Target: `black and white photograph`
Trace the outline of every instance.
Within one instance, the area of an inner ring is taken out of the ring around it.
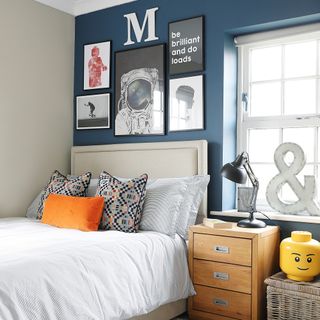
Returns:
[[[169,90],[169,131],[180,131],[199,130],[204,129],[204,116],[203,93],[203,75],[196,76],[173,79],[170,79]]]
[[[115,100],[115,136],[134,135],[164,135],[164,52],[165,46],[159,45],[117,52],[115,56],[116,79]]]
[[[204,53],[203,42],[203,24],[204,18],[201,16],[192,18],[169,23],[169,71],[170,75],[193,72],[203,71],[204,67],[203,57]]]
[[[84,90],[98,89],[110,87],[110,67],[111,45],[111,41],[104,41],[106,42],[95,43],[84,45]]]
[[[110,94],[108,93],[106,94],[80,96],[77,97],[77,114],[76,125],[78,130],[87,129],[97,129],[110,128]]]

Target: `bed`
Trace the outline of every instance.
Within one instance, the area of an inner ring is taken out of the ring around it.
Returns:
[[[126,234],[115,231],[86,233],[76,230],[60,229],[45,225],[35,220],[20,218],[0,220],[0,318],[7,320],[42,319],[145,319],[171,319],[186,311],[186,298],[194,292],[188,272],[185,241],[178,236],[172,237],[150,231],[140,232],[136,234]],[[180,177],[207,173],[207,141],[185,141],[183,142],[171,142],[107,145],[73,147],[71,154],[71,175],[77,175],[90,170],[96,178],[102,170],[106,170],[116,176],[135,177],[146,171],[150,178]],[[198,222],[207,214],[205,195],[199,211]]]

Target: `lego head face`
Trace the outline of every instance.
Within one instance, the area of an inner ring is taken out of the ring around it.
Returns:
[[[306,237],[301,237],[301,233],[300,236],[294,235],[290,238],[283,240],[280,246],[280,266],[283,271],[287,274],[288,278],[299,281],[311,281],[314,277],[320,273],[320,265],[319,261],[320,255],[320,245],[318,241],[311,239],[311,234]]]
[[[318,263],[319,265],[318,260],[319,261],[316,253],[307,253],[312,251],[308,251],[303,250],[306,252],[292,252],[291,255],[290,259],[292,262],[292,266],[297,269],[297,272],[301,272],[302,273],[306,272],[314,274],[317,274],[319,270]]]

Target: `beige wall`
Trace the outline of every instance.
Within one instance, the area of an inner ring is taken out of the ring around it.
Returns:
[[[1,0],[0,7],[0,71],[0,180],[0,217],[15,216],[24,216],[27,207],[33,198],[45,184],[53,170],[57,169],[65,173],[69,173],[70,149],[72,145],[73,109],[74,23],[74,17],[38,3],[32,0]]]

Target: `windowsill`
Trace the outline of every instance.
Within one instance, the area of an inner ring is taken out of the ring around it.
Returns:
[[[286,221],[294,222],[307,223],[313,223],[320,224],[320,216],[304,216],[290,215],[286,215],[278,213],[269,212],[265,212],[265,213],[271,220]],[[244,212],[239,212],[236,210],[230,210],[226,211],[210,211],[210,216],[213,217],[219,215],[219,216],[247,218],[248,217],[248,213]],[[258,211],[256,214],[255,212],[255,217],[259,219],[266,219],[266,217],[260,213]]]

